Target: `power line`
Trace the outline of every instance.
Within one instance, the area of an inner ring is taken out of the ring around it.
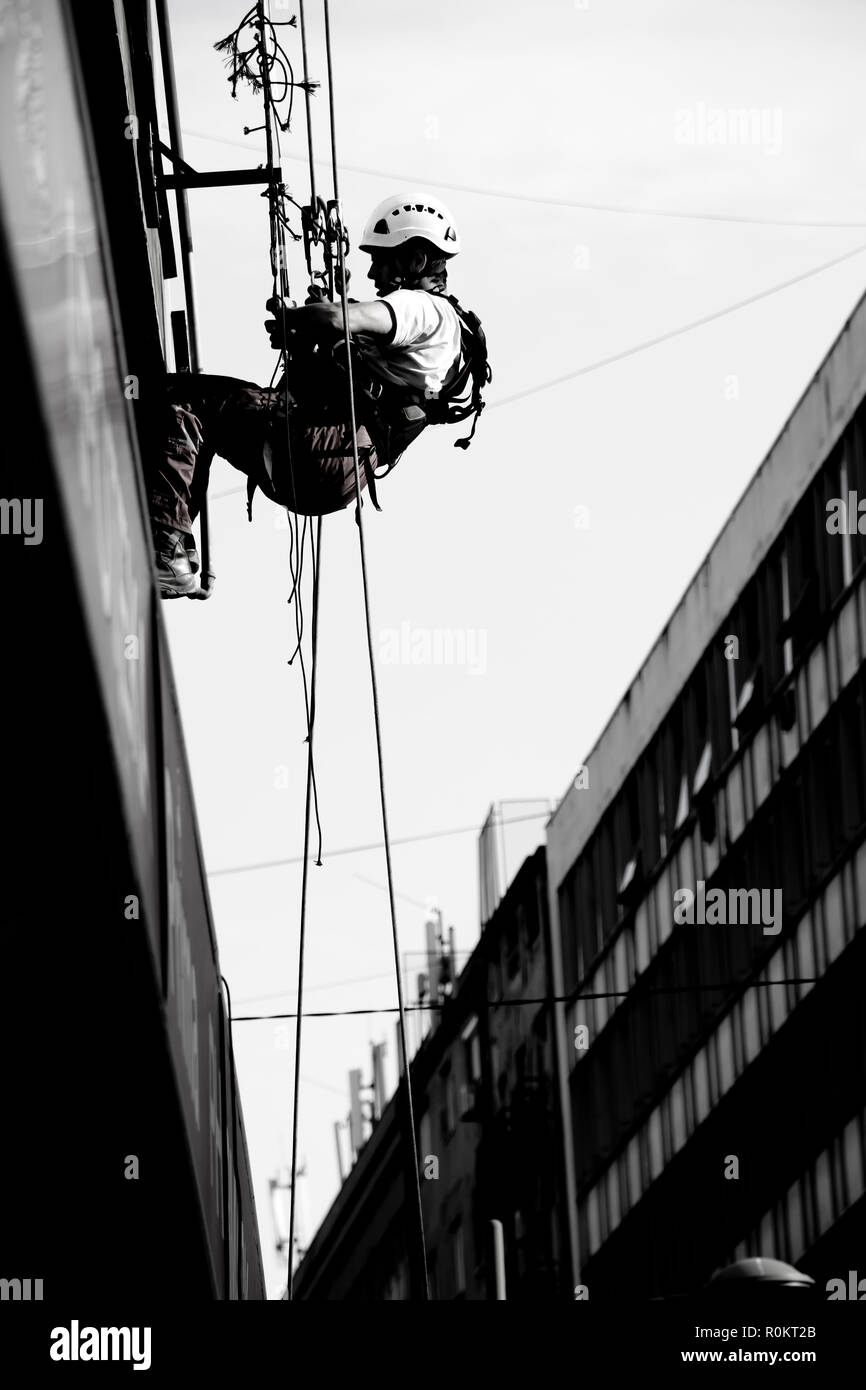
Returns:
[[[292,857],[228,867],[208,871],[208,878],[289,866],[304,863],[304,855]],[[479,834],[478,824],[389,839],[391,846],[404,845],[470,833]],[[375,851],[383,848],[383,840],[366,844],[342,847],[328,852],[325,858]],[[492,824],[511,825],[549,817],[551,811],[543,811],[496,821]]]
[[[551,995],[532,997],[477,1001],[471,1001],[471,1008],[495,1008],[509,1006],[517,1007],[550,1003],[576,1004],[586,1000],[624,998],[637,991],[637,985],[630,990],[597,992],[568,996]],[[652,988],[641,992],[641,997],[658,995],[663,996],[674,994],[704,992],[730,988],[742,981],[730,981],[701,984]],[[396,1013],[400,1011],[396,1005],[387,1007],[305,1012],[303,1018],[324,1018]],[[749,988],[801,984],[813,985],[820,982],[821,977],[798,977],[776,980],[750,980],[746,982]],[[296,1018],[295,1013],[264,1015],[234,1016],[232,1022],[268,1021]],[[404,1005],[405,1012],[442,1011],[452,999],[439,1004]]]
[[[551,389],[623,360],[694,330],[802,282],[861,254],[866,248],[866,242],[849,251],[785,281],[756,293],[740,301],[650,339],[555,378],[488,403],[488,410],[509,404]]]
[[[341,167],[346,172],[412,186],[419,184],[499,200],[522,202],[532,205],[607,214],[705,221],[721,223],[798,228],[859,229],[866,227],[866,221],[847,220],[767,218],[749,215],[663,209],[625,204],[591,203],[561,198],[542,197],[505,190],[483,188],[473,185],[456,183],[423,176],[402,174],[343,163]],[[254,153],[259,153],[246,142],[214,136],[200,131],[184,130],[183,136],[229,146],[235,146]],[[282,159],[302,162],[301,156],[284,155]],[[314,160],[323,167],[328,161]]]
[[[864,243],[843,254],[820,264],[793,277],[688,323],[554,378],[492,401],[487,404],[487,411],[508,405],[562,385],[624,360],[679,337],[787,289],[851,259],[866,250]],[[245,488],[241,486],[211,495],[213,501],[245,492]]]
[[[324,990],[377,981],[392,978],[393,972],[389,971],[380,974],[333,981],[310,986],[304,983],[304,993],[319,992]],[[296,989],[286,989],[249,997],[239,1002],[239,1006],[243,1006],[273,998],[280,998],[290,994],[298,994]]]
[[[395,891],[395,897],[407,902],[411,905],[425,911],[427,910],[428,904],[403,893]],[[388,891],[387,885],[382,884],[361,874],[355,873],[352,877],[370,886],[386,892]]]

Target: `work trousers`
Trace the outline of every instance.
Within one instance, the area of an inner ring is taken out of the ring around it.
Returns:
[[[217,454],[247,476],[255,479],[268,497],[298,514],[316,516],[342,510],[356,498],[351,426],[346,420],[326,418],[333,408],[322,399],[317,406],[300,404],[285,384],[269,389],[231,377],[183,374],[168,376],[162,412],[160,444],[146,471],[152,524],[189,533],[206,495],[212,458]],[[358,425],[356,436],[361,464],[361,488],[366,487],[366,473],[377,466],[375,447],[364,425]]]

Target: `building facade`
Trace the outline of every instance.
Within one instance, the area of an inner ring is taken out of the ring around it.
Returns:
[[[142,1304],[265,1297],[253,1188],[233,1056],[230,1011],[222,977],[168,644],[156,591],[142,463],[149,441],[147,398],[186,334],[187,306],[175,288],[175,320],[168,301],[177,266],[158,143],[165,70],[154,54],[171,50],[163,4],[15,0],[3,8],[0,42],[0,276],[9,344],[5,372],[10,440],[3,461],[1,563],[4,593],[4,654],[9,675],[3,706],[4,768],[11,794],[5,830],[4,960],[9,986],[1,1020],[4,1055],[18,1062],[6,1070],[0,1179],[3,1195],[3,1276],[12,1288],[35,1280],[45,1303],[119,1293]]]
[[[820,1285],[862,1262],[866,1184],[866,1014],[861,1003],[866,950],[866,651],[866,302],[859,303],[549,823],[547,843],[559,1049],[563,1060],[569,1240],[581,1297],[671,1297],[701,1288],[717,1267],[747,1255],[777,1256],[812,1275]]]
[[[525,1301],[554,1296],[567,1282],[561,1215],[563,1208],[562,1136],[558,1128],[545,857],[543,847],[525,861],[483,931],[480,941],[441,1008],[439,1020],[411,1062],[430,1293],[433,1300],[488,1300],[496,1297],[491,1222],[502,1223],[507,1298]],[[399,1090],[381,1115],[296,1274],[295,1298],[396,1300],[417,1297],[409,1264],[412,1169],[407,1172]]]

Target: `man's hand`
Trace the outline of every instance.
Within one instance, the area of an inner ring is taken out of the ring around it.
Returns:
[[[265,321],[264,326],[269,336],[271,347],[280,350],[287,346],[287,337],[291,329],[289,316],[296,307],[294,300],[285,300],[280,297],[272,297],[267,300],[265,308],[276,317]]]
[[[264,322],[273,348],[282,349],[288,346],[288,339],[294,331],[315,334],[341,333],[343,326],[341,305],[331,303],[320,297],[323,293],[318,286],[311,286],[307,303],[299,307],[292,302],[273,297],[265,305],[276,317]],[[392,319],[387,306],[379,300],[365,303],[349,302],[349,332],[390,335],[392,331]]]

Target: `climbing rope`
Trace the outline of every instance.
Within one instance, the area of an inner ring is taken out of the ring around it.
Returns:
[[[415,1127],[410,1058],[407,1042],[405,1013],[387,811],[380,717],[368,582],[358,446],[345,262],[346,246],[340,209],[329,0],[323,0],[328,77],[330,127],[337,251],[339,263],[339,285],[342,309],[348,381],[348,399],[352,439],[356,502],[367,641],[370,669],[386,867],[398,1000],[400,1034],[403,1059],[403,1079],[413,1162],[418,1267],[423,1271],[423,1300],[430,1299],[420,1181],[420,1165]]]
[[[323,0],[328,77],[333,199],[325,204],[316,191],[310,97],[319,84],[309,81],[304,4],[299,0],[304,77],[297,83],[290,60],[278,40],[277,25],[297,27],[296,17],[275,23],[265,12],[265,0],[257,0],[237,28],[215,46],[230,60],[232,95],[243,80],[263,96],[267,167],[272,176],[280,155],[280,135],[290,130],[294,88],[299,87],[305,92],[311,201],[305,209],[292,199],[285,186],[271,177],[267,188],[273,297],[281,307],[291,303],[285,237],[302,242],[310,281],[320,280],[330,301],[339,289],[347,356],[349,408],[367,643],[369,657],[383,831],[397,989],[407,1122],[413,1163],[416,1246],[414,1263],[423,1274],[423,1299],[430,1299],[420,1181],[420,1167],[415,1124],[387,810],[380,716],[371,619],[348,310],[346,257],[349,245],[340,210],[329,3]],[[292,1300],[304,963],[311,812],[314,808],[319,839],[317,861],[321,865],[321,840],[314,758],[314,740],[321,561],[322,518],[318,517],[315,535],[307,517],[301,523],[294,505],[290,511],[290,572],[292,580],[289,602],[294,604],[296,645],[289,662],[297,655],[302,673],[308,744],[303,863],[299,939],[299,977],[294,1077],[287,1297]],[[313,604],[310,677],[308,682],[303,653],[304,630],[302,593],[305,550],[310,552]],[[293,503],[296,497],[290,431],[289,356],[285,331],[281,349],[290,483]],[[301,211],[302,234],[293,231],[288,205]],[[312,251],[317,245],[323,252],[324,270],[313,270]],[[273,389],[279,364],[270,382]]]
[[[322,520],[318,517],[316,543],[313,549],[313,612],[311,646],[312,657],[311,686],[308,732],[308,750],[304,829],[304,850],[299,939],[298,987],[293,1096],[290,1209],[287,1280],[287,1298],[290,1302],[293,1297],[298,1136],[303,1007],[304,968],[311,798],[315,793],[314,754],[313,739],[315,723],[315,713]],[[308,75],[305,20],[303,4],[300,0],[301,29],[311,194],[311,207],[316,203],[310,99],[311,92]],[[309,235],[305,235],[304,241],[308,272],[312,275]],[[321,835],[320,831],[318,863],[321,864]]]

